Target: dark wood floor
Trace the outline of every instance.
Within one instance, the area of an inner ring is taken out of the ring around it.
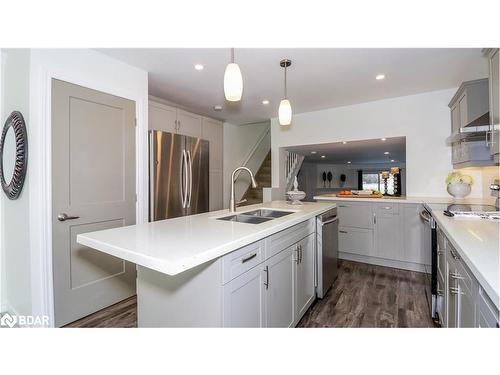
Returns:
[[[348,261],[339,261],[339,275],[333,287],[327,294],[323,300],[318,300],[304,316],[298,326],[303,327],[428,327],[434,327],[426,296],[426,285],[429,281],[426,274]]]
[[[137,325],[137,300],[136,295],[120,302],[67,325],[64,327],[77,328],[135,328]]]
[[[339,275],[333,287],[328,293],[323,300],[318,300],[303,317],[298,326],[305,327],[433,327],[425,291],[428,280],[427,275],[420,273],[348,261],[339,261]],[[107,327],[124,328],[137,327],[137,301],[135,296],[67,325],[66,327]]]

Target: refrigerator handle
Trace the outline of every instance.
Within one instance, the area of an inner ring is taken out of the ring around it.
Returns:
[[[189,179],[189,183],[188,181],[189,187],[189,191],[187,194],[187,207],[190,208],[191,206],[192,186],[192,160],[190,151],[188,149],[187,154],[187,162],[189,170],[189,175],[188,173]]]
[[[155,217],[154,208],[154,178],[156,159],[155,161],[156,155],[153,149],[154,145],[153,138],[154,136],[153,131],[149,131],[149,189],[149,220],[150,222],[154,221]]]
[[[187,192],[187,161],[186,152],[183,148],[182,152],[181,165],[181,172],[180,170],[181,175],[179,181],[180,179],[180,187],[182,206],[184,208],[186,208]]]

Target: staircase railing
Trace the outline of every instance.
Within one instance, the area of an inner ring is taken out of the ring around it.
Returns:
[[[259,138],[253,147],[249,152],[243,161],[240,165],[243,166],[247,166],[247,165],[254,155],[255,153],[259,148],[261,144],[266,138],[269,134],[270,132],[270,128],[268,128]],[[241,171],[238,171],[235,176],[236,180],[241,172]]]
[[[291,190],[294,180],[298,173],[302,165],[304,158],[304,156],[298,154],[290,151],[286,151],[285,171],[286,183],[286,191]]]

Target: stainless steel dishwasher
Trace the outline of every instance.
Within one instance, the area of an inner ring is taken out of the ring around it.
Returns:
[[[316,282],[316,293],[318,298],[323,298],[334,283],[338,273],[338,224],[337,209],[334,208],[318,216],[316,221],[317,235],[317,257]]]

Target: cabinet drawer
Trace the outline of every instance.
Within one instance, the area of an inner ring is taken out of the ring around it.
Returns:
[[[223,284],[228,282],[264,261],[264,240],[260,241],[256,242],[239,249],[224,256],[222,261],[223,273]]]
[[[264,241],[266,241],[265,248],[265,258],[266,260],[277,254],[281,251],[294,244],[298,242],[302,239],[310,234],[315,232],[315,217],[309,220],[295,225],[266,238]]]
[[[478,310],[479,314],[479,328],[499,328],[500,317],[498,311],[491,301],[482,288],[479,288],[479,306]]]
[[[373,246],[373,231],[369,229],[353,228],[339,227],[339,251],[342,252],[357,254],[362,255],[374,255]]]
[[[337,207],[338,210],[339,224],[344,227],[350,227],[371,229],[373,225],[373,218],[371,205],[368,203],[350,203],[338,202]]]
[[[378,215],[390,215],[399,214],[399,204],[395,203],[385,203],[381,204],[374,204],[374,212]]]

